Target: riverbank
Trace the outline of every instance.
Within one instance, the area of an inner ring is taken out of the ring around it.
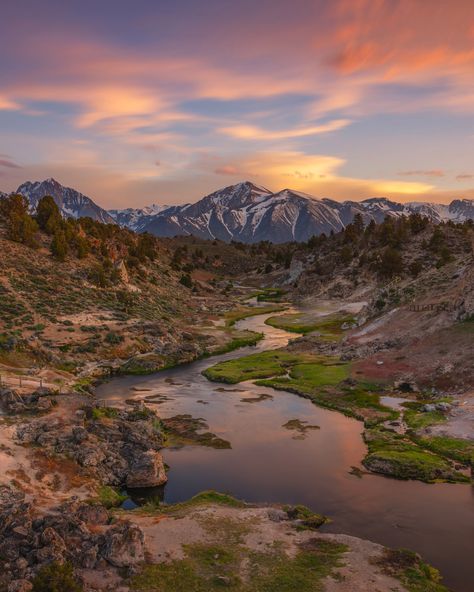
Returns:
[[[173,438],[169,442],[161,421],[154,426],[162,436],[157,453],[163,456],[163,467],[168,464],[167,483],[136,495],[129,489],[130,498],[142,504],[160,495],[168,502],[186,500],[205,488],[232,492],[240,498],[253,501],[268,509],[273,502],[302,503],[334,519],[317,535],[342,537],[341,532],[354,534],[354,548],[370,539],[391,547],[410,547],[420,551],[446,572],[455,589],[463,592],[462,583],[456,584],[456,575],[468,573],[469,537],[469,500],[462,486],[396,482],[372,475],[359,476],[350,468],[359,464],[365,449],[360,436],[360,424],[349,417],[315,406],[308,400],[245,381],[231,388],[217,387],[201,375],[211,362],[205,359],[147,376],[119,376],[97,388],[97,397],[119,410],[110,412],[101,407],[88,418],[75,415],[81,409],[71,407],[71,418],[95,438],[114,432],[142,399],[164,420],[182,417],[205,418],[205,430],[229,444],[225,446],[202,446],[198,439],[192,442],[187,432],[184,445]],[[99,560],[106,560],[106,585],[98,567],[88,568],[88,572],[97,587],[100,574],[100,590],[121,585],[133,590],[155,590],[153,580],[166,573],[171,586],[178,581],[175,573],[190,573],[192,585],[203,586],[222,575],[220,563],[204,572],[196,566],[196,550],[183,546],[175,559],[170,559],[176,547],[165,548],[164,565],[153,566],[143,562],[139,552],[128,566],[138,578],[117,579],[115,566],[101,555],[105,539],[98,539]],[[74,494],[96,505],[105,501],[100,479],[88,482],[81,468],[77,482],[58,480],[66,468],[58,463],[49,479],[43,474],[43,508],[46,490],[50,498],[48,513]],[[173,510],[154,504],[154,509],[145,515],[142,509],[118,513],[115,518],[132,522],[142,533],[145,546],[169,533],[170,544],[188,515],[173,515]],[[215,361],[225,362],[254,351],[258,354],[269,348],[277,350],[295,335],[266,325],[267,313],[237,321],[237,329],[265,332],[265,338],[253,347],[220,355]],[[32,448],[19,444],[26,454],[37,454],[57,463],[66,450],[56,450],[55,431],[67,439],[69,431],[65,425],[57,425],[53,417],[64,413],[71,399],[65,395],[47,413],[44,424],[53,428],[45,431],[46,438]],[[377,565],[361,575],[360,585],[378,578],[399,563],[408,561],[406,556],[391,555],[387,567],[377,563],[387,552],[380,547],[378,552],[357,562]],[[228,568],[231,577],[242,577],[240,565],[253,557],[253,550],[239,549],[246,541],[236,543]],[[125,540],[130,532],[138,533],[131,539],[140,541],[142,537],[135,529],[124,528],[112,533],[122,556],[131,556]],[[296,569],[291,549],[288,558],[273,552],[262,560],[265,566],[274,561],[292,572]],[[294,541],[300,530],[293,531],[291,521],[281,520],[282,528]],[[319,582],[328,590],[351,590],[343,587],[334,588],[333,577]],[[223,521],[215,525],[215,533],[224,533],[229,516],[224,514]],[[21,480],[21,471],[13,476],[21,488],[31,489],[33,484]],[[449,552],[438,553],[440,538],[449,541]],[[249,590],[250,583],[235,581],[235,590]],[[203,541],[204,546],[211,547],[215,544],[211,536]],[[78,452],[87,449],[87,440],[76,447]],[[443,510],[447,505],[457,510],[447,515]],[[250,515],[241,514],[235,518],[244,522]],[[200,512],[189,520],[199,524]],[[210,514],[218,514],[218,507],[211,506]],[[345,582],[336,575],[336,583],[341,586]],[[250,512],[251,507],[230,509]],[[309,428],[295,431],[289,425]],[[13,434],[16,421],[9,419]],[[136,417],[139,422],[144,421],[141,411]],[[154,421],[151,414],[147,420],[153,427]],[[392,507],[394,515],[387,514],[387,507]],[[72,468],[69,464],[67,474],[72,477]],[[102,525],[104,537],[109,529]],[[398,579],[399,590],[405,590]],[[434,580],[428,585],[439,586]]]

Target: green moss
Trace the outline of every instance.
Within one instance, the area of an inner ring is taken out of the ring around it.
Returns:
[[[212,351],[209,355],[219,355],[230,352],[243,347],[252,346],[256,345],[259,341],[263,339],[264,335],[265,334],[261,333],[250,331],[244,331],[233,337],[229,342],[222,346]]]
[[[275,378],[268,380],[258,380],[257,384],[291,392],[309,398],[316,404],[326,408],[336,410],[346,415],[364,421],[367,426],[375,425],[383,421],[398,418],[398,412],[382,405],[380,401],[379,389],[374,385],[363,383],[358,383],[354,386],[349,386],[341,382],[336,382],[344,373],[348,376],[350,367],[347,363],[342,366],[336,362],[333,367],[327,362],[321,366],[302,371],[298,368],[295,373],[292,369],[289,377]]]
[[[441,412],[437,411],[425,412],[420,412],[414,409],[408,408],[404,413],[404,419],[406,423],[409,428],[415,430],[428,427],[435,424],[445,422],[446,420],[445,416]]]
[[[330,522],[330,519],[320,514],[314,512],[304,505],[298,505],[294,506],[283,506],[290,520],[301,520],[301,527],[305,529],[315,530],[324,524]]]
[[[377,562],[383,569],[385,573],[399,580],[409,592],[448,592],[447,588],[441,584],[441,578],[438,570],[423,562],[419,555],[407,549],[400,549],[396,550],[386,549],[384,555]]]
[[[237,592],[316,592],[323,590],[323,580],[341,566],[341,555],[348,549],[344,546],[328,541],[312,539],[301,547],[294,557],[288,557],[281,545],[275,545],[265,552],[254,552],[241,545],[229,545],[224,542],[212,545],[198,544],[185,546],[186,557],[181,560],[145,566],[142,573],[132,578],[129,583],[131,590],[138,592],[180,592],[185,590],[195,592],[212,592],[227,589]]]
[[[236,508],[242,508],[248,505],[244,502],[239,500],[228,494],[217,492],[213,490],[206,490],[183,502],[172,504],[153,503],[144,505],[136,511],[142,513],[162,513],[175,514],[188,509],[199,506],[212,505],[218,505]]]
[[[417,437],[415,440],[419,445],[436,453],[466,464],[472,464],[474,467],[474,443],[472,440],[468,440],[445,436],[425,436],[421,437]]]
[[[269,288],[263,290],[256,294],[257,301],[262,302],[280,302],[286,294],[287,292],[280,288]]]
[[[284,350],[275,350],[254,354],[237,359],[219,363],[203,371],[203,373],[209,380],[234,384],[246,380],[278,376],[286,373],[290,367],[304,361],[308,362],[321,360],[321,356],[316,356],[309,354],[296,354],[288,352]]]
[[[104,485],[99,487],[97,494],[97,501],[99,502],[107,508],[117,507],[121,505],[127,498],[127,496],[121,494],[115,489],[109,486]]]
[[[83,587],[74,576],[73,567],[68,561],[62,564],[58,562],[53,562],[41,567],[32,581],[32,592],[63,592],[67,590],[69,592],[83,592]]]
[[[364,432],[364,438],[368,446],[369,454],[364,458],[363,463],[369,470],[400,479],[415,479],[427,482],[445,481],[454,482],[469,482],[469,478],[453,468],[452,464],[444,458],[421,448],[411,441],[398,434],[382,428],[373,428]]]
[[[118,413],[118,409],[111,407],[94,407],[91,412],[92,418],[94,420],[100,420],[103,418],[113,418],[117,417]]]

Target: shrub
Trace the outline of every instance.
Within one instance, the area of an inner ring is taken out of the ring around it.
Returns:
[[[189,274],[183,274],[179,280],[181,284],[190,289],[193,287],[193,283],[191,278]]]
[[[58,562],[53,562],[42,567],[32,581],[32,592],[83,592],[83,587],[75,578],[72,564],[68,562],[61,564]]]

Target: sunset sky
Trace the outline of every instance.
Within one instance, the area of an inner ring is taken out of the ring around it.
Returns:
[[[52,177],[89,195],[104,207],[142,206],[151,203],[179,203],[195,200],[214,189],[247,179],[275,190],[291,187],[319,197],[360,199],[381,194],[397,200],[434,200],[445,202],[458,197],[474,197],[474,1],[468,0],[136,0],[3,0],[0,9],[0,190],[11,191],[24,181]]]

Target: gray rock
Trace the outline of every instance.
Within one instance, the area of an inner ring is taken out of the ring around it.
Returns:
[[[111,564],[117,567],[128,567],[137,564],[144,560],[144,535],[142,531],[138,526],[128,523],[121,523],[110,529],[106,533],[104,539],[104,545],[102,551],[102,556]]]
[[[167,479],[162,456],[157,452],[149,450],[140,454],[133,459],[131,463],[129,472],[127,476],[127,487],[134,488],[154,487],[166,483]]]
[[[288,515],[284,510],[277,508],[270,508],[268,511],[268,517],[271,521],[276,522],[287,521],[288,519]]]

